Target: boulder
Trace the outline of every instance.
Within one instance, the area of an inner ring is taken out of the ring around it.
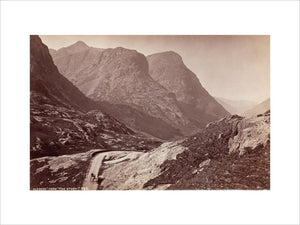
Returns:
[[[270,140],[270,116],[267,114],[257,117],[245,118],[238,123],[233,125],[237,127],[233,129],[236,135],[230,138],[228,143],[229,153],[230,154],[234,153],[238,153],[240,156],[244,154],[248,151],[251,151],[261,146],[265,146]]]

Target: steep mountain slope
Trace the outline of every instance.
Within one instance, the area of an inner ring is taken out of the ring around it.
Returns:
[[[106,102],[100,102],[101,110],[113,116],[119,120],[124,123],[132,129],[136,131],[142,132],[146,135],[150,135],[161,139],[166,140],[176,137],[183,136],[180,130],[167,123],[161,119],[152,116],[140,110],[134,108],[127,105],[121,104],[113,104]]]
[[[251,101],[241,100],[231,100],[219,97],[215,97],[216,101],[220,103],[226,110],[232,114],[236,114],[241,115],[246,111],[254,107],[257,103]]]
[[[262,102],[251,109],[248,110],[241,114],[244,116],[248,117],[253,116],[264,113],[265,112],[269,110],[270,110],[270,98],[268,98],[268,99]]]
[[[180,103],[182,111],[191,119],[196,122],[201,126],[207,125],[207,122],[215,120],[229,114],[202,86],[195,74],[186,67],[183,62],[181,56],[174,52],[170,51],[155,54],[148,56],[147,59],[149,63],[149,71],[152,78],[171,92],[175,93],[177,99]]]
[[[149,74],[148,63],[146,57],[134,50],[125,49],[120,47],[113,49],[99,49],[88,47],[80,41],[75,44],[57,51],[52,51],[54,61],[61,73],[71,81],[88,97],[96,101],[107,102],[119,105],[126,105],[144,113],[151,117],[161,120],[168,124],[170,128],[170,133],[178,133],[178,129],[184,132],[189,132],[197,129],[185,115],[181,109],[181,105],[177,101],[175,95],[153,80]]]
[[[140,150],[145,151],[151,149],[152,145],[157,146],[157,142],[153,140],[147,140],[130,129],[112,117],[98,110],[96,104],[86,97],[69,81],[59,73],[50,56],[47,46],[43,44],[38,36],[31,36],[30,39],[30,156],[33,158],[50,155],[59,155],[76,153],[86,151],[92,148],[103,148],[135,150]]]
[[[60,74],[59,73],[57,68],[54,64],[48,50],[48,47],[42,43],[39,37],[31,34],[30,39],[30,80],[31,102],[37,104],[41,103],[42,104],[46,103],[51,104],[68,107],[68,108],[73,107],[85,111],[91,108],[93,102],[88,99],[67,79]]]

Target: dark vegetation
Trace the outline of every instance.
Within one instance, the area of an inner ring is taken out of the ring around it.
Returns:
[[[30,166],[30,190],[38,190],[42,189],[51,190],[51,189],[56,190],[69,190],[67,189],[76,190],[81,190],[81,188],[90,164],[91,156],[85,160],[79,159],[81,158],[74,159],[74,165],[66,168],[60,168],[56,171],[54,171],[48,166],[39,172],[38,173],[38,169],[43,167],[48,164],[48,163],[51,158],[47,157],[40,161],[36,160],[31,161]]]
[[[85,113],[81,113],[78,111],[61,107],[46,104],[44,105],[31,105],[30,129],[30,154],[31,159],[44,156],[54,156],[84,152],[94,148],[107,149],[145,151],[149,150],[161,144],[158,140],[146,138],[136,133],[112,117],[106,114],[96,110]]]

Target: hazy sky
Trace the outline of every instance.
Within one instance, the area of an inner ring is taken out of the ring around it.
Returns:
[[[234,100],[248,100],[257,102],[261,102],[270,97],[270,41],[269,36],[259,35],[244,35],[240,36],[236,35],[228,36],[230,35],[184,35],[180,36],[164,35],[75,35],[40,35],[41,39],[49,48],[56,49],[68,46],[80,40],[90,46],[102,48],[109,48],[122,47],[136,50],[146,55],[171,50],[176,52],[181,55],[186,66],[196,74],[204,87],[211,95]]]

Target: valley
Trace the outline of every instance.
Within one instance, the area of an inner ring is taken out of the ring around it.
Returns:
[[[217,190],[221,189],[246,190],[270,190],[270,105],[265,103],[261,106],[250,105],[254,109],[246,115],[231,114],[228,106],[229,100],[225,105],[224,100],[216,99],[204,88],[195,74],[185,65],[181,56],[173,51],[162,52],[146,56],[137,51],[120,47],[107,49],[91,47],[81,41],[57,50],[49,49],[37,35],[30,35],[30,190],[196,190]]]

